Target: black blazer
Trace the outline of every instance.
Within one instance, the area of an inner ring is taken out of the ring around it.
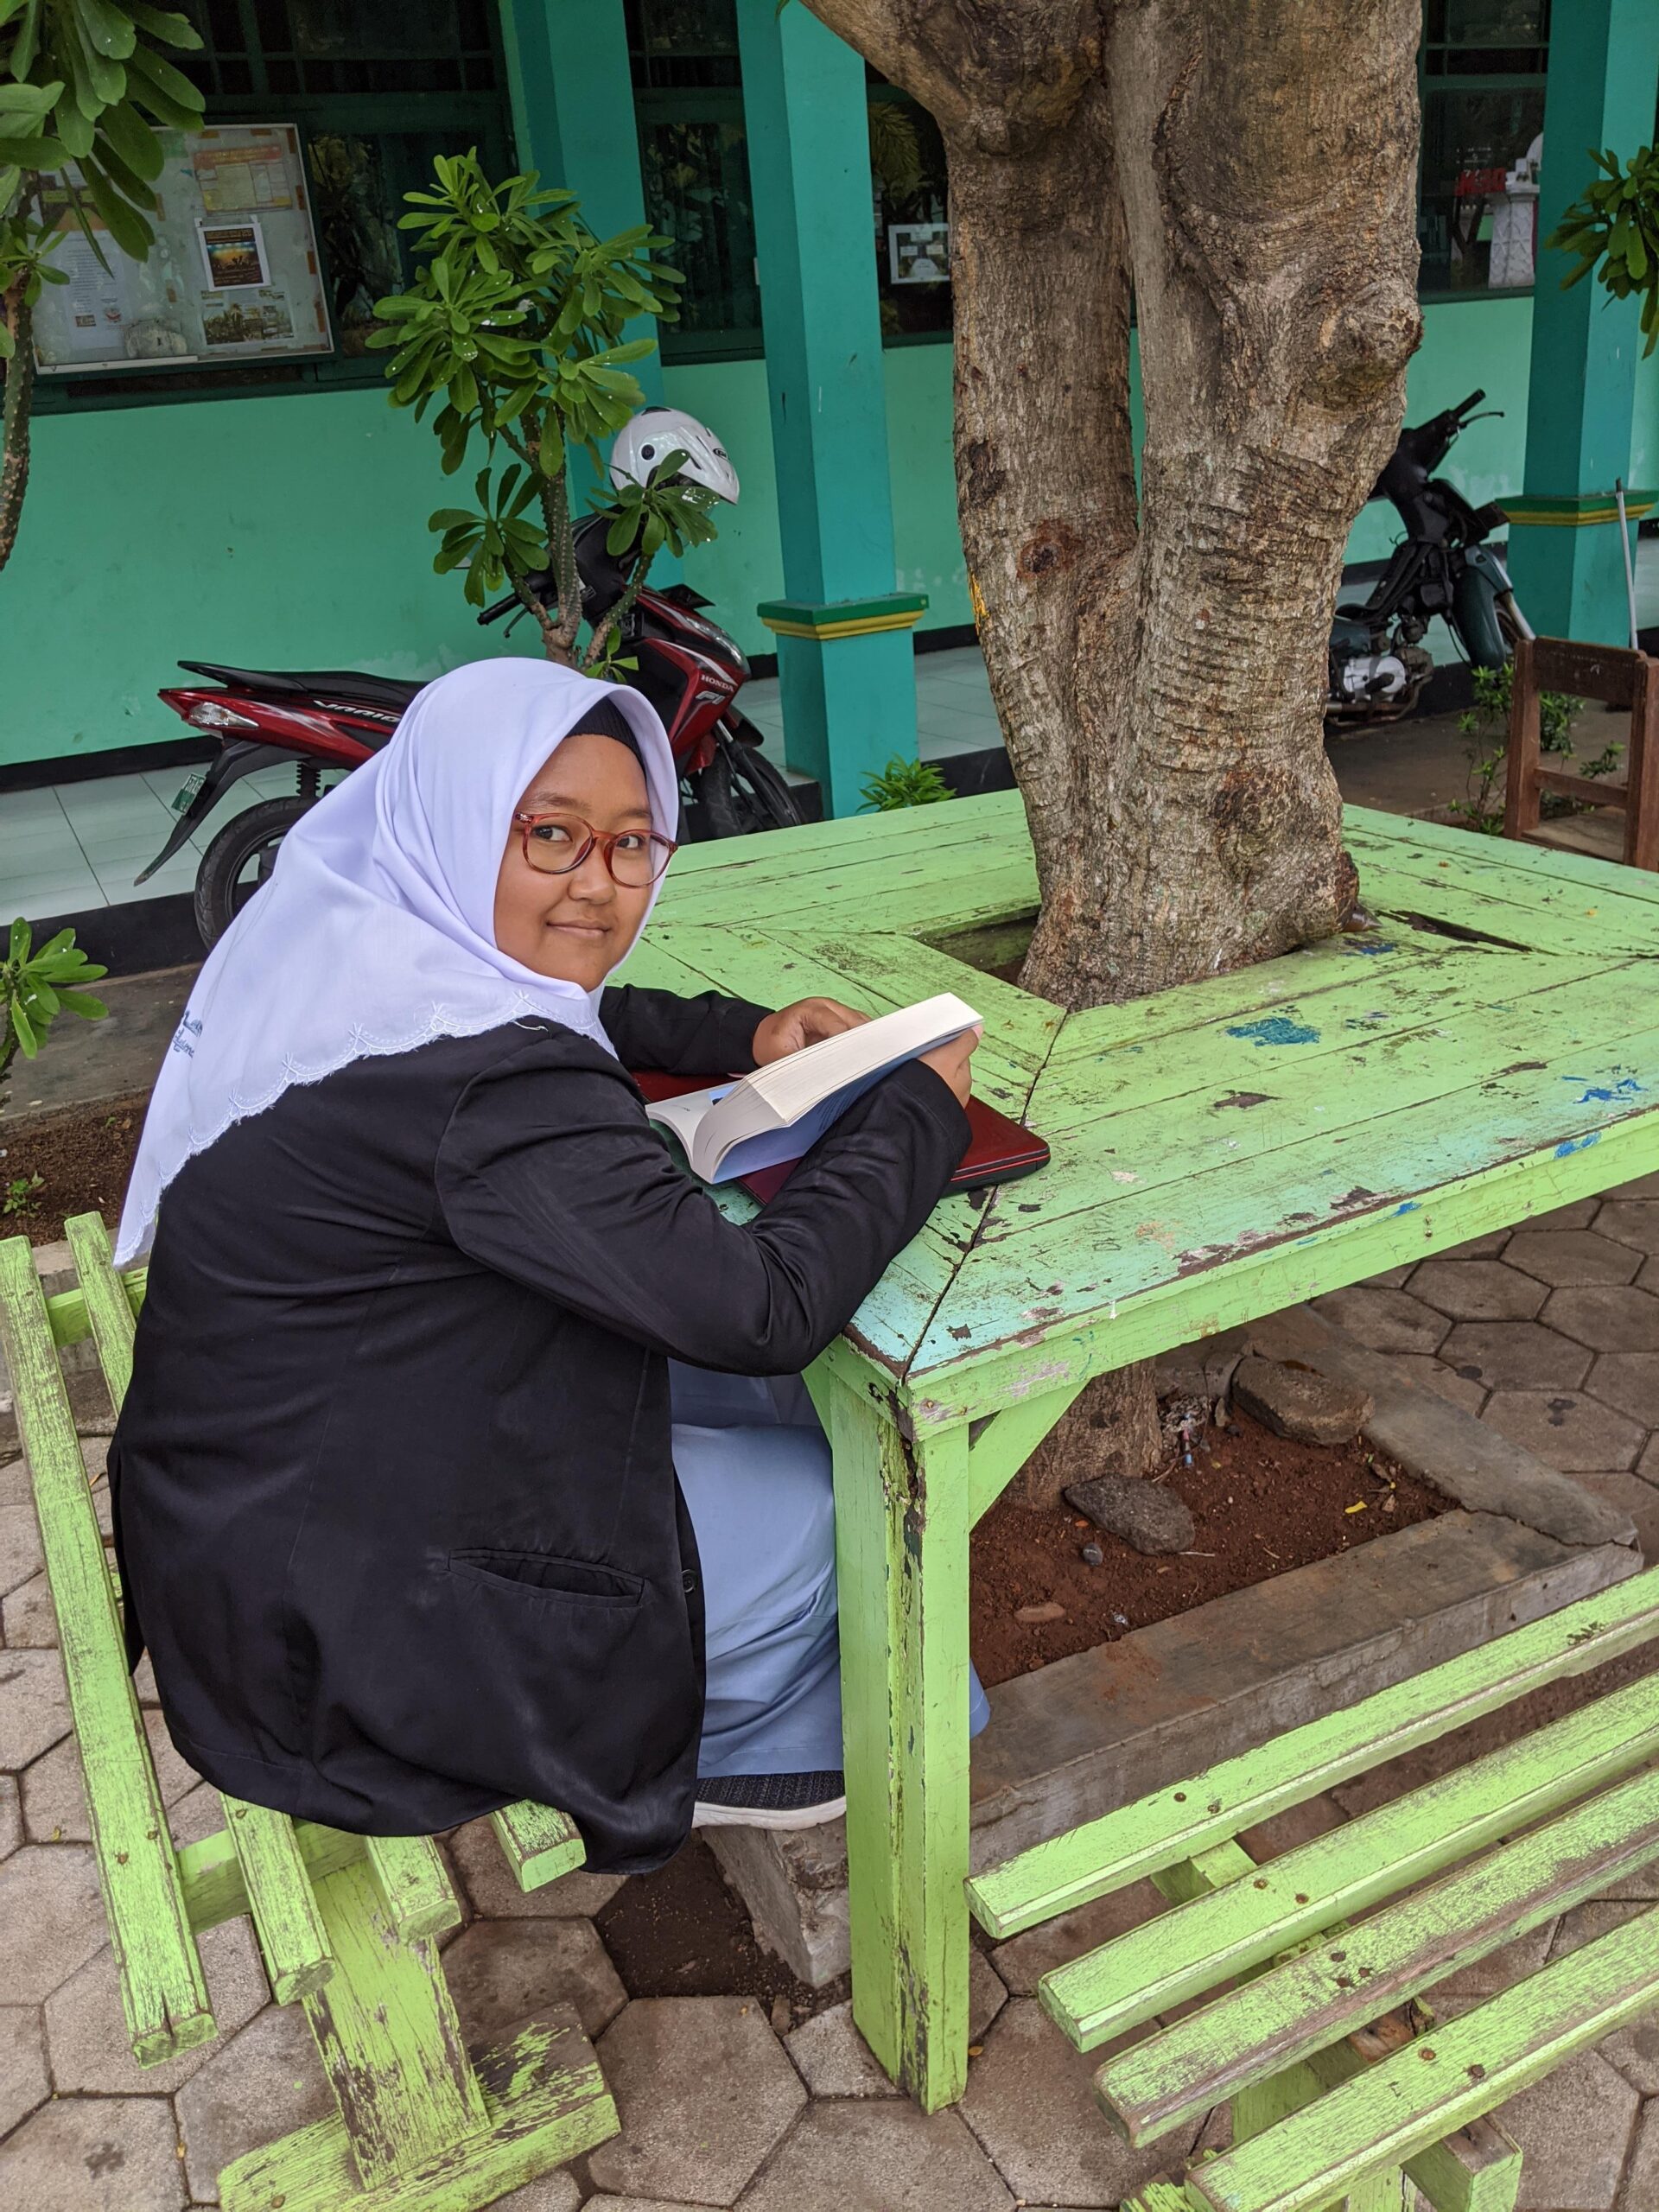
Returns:
[[[673,1853],[689,1831],[702,1705],[702,1607],[694,1541],[671,1467],[667,1357],[745,1374],[798,1372],[833,1338],[938,1200],[967,1142],[967,1121],[944,1084],[919,1064],[900,1070],[858,1102],[753,1224],[734,1226],[673,1161],[624,1069],[746,1070],[760,1007],[627,988],[606,993],[604,1019],[621,1059],[541,1019],[354,1063],[234,1126],[181,1171],[162,1202],[131,1379],[110,1459],[131,1657],[148,1643],[168,1731],[186,1759],[231,1794],[336,1827],[371,1834],[435,1833],[523,1796],[572,1814],[596,1869],[646,1871]]]

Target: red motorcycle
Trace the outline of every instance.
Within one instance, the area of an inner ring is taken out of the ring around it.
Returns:
[[[218,757],[190,777],[174,802],[181,817],[161,852],[136,880],[142,884],[176,853],[235,782],[257,771],[291,762],[297,779],[293,795],[263,799],[230,821],[207,845],[194,891],[196,922],[209,947],[270,873],[283,836],[320,797],[323,776],[358,766],[387,742],[421,684],[354,671],[252,671],[212,664],[181,662],[217,688],[169,688],[158,694],[184,721],[221,739]],[[762,754],[760,733],[734,703],[749,667],[736,643],[696,611],[709,603],[683,584],[661,591],[644,590],[622,626],[622,646],[639,665],[628,680],[652,701],[664,721],[681,776],[685,833],[694,840],[794,825],[803,819],[785,779]],[[613,564],[604,552],[605,518],[596,517],[576,533],[584,586],[593,582],[592,615],[602,620]],[[520,604],[510,598],[480,619],[492,621]]]

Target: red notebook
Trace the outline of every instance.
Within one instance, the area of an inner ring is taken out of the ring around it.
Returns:
[[[950,1181],[950,1189],[959,1192],[1018,1180],[1045,1166],[1052,1155],[1042,1138],[971,1096],[967,1109],[971,1133],[969,1146]],[[659,1100],[709,1088],[725,1078],[716,1075],[671,1075],[658,1071],[630,1071],[647,1101]],[[741,1187],[765,1204],[785,1184],[798,1162],[786,1162],[736,1179]]]

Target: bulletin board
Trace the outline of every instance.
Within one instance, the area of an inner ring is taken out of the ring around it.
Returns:
[[[45,207],[63,235],[52,258],[70,281],[43,287],[34,315],[38,367],[46,374],[209,365],[334,353],[297,127],[289,124],[236,124],[188,132],[162,131],[165,166],[154,188],[159,206],[150,218],[156,236],[146,262],[122,254],[82,196],[103,261],[81,232],[71,198],[79,174],[72,168],[48,183]]]

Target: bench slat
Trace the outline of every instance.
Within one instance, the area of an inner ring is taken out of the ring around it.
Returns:
[[[1221,2212],[1316,2212],[1340,2201],[1370,2173],[1401,2163],[1511,2097],[1572,2056],[1650,2007],[1659,1993],[1659,1913],[1650,1911],[1547,1967],[1459,2019],[1446,2024],[1249,2142],[1192,2168],[1185,2183],[1190,2202]]]
[[[289,1816],[220,1794],[229,1834],[241,1870],[248,1903],[272,1993],[277,2003],[286,2005],[315,1993],[331,1979],[335,1966],[315,1897],[311,1881]]]
[[[1038,1992],[1046,2009],[1079,2048],[1089,2049],[1210,1990],[1226,1980],[1470,1856],[1659,1755],[1659,1698],[1643,1680],[1376,1809],[1306,1846],[1267,1862],[1254,1875],[1170,1911],[1042,1978]]]
[[[155,2064],[212,2038],[215,2029],[200,1963],[188,1921],[167,1821],[125,1662],[121,1628],[75,1429],[29,1246],[20,1237],[0,1243],[0,1325],[23,1446],[28,1455],[87,1799],[92,1834],[132,2047],[140,2063]]]
[[[91,1331],[115,1411],[118,1416],[131,1376],[136,1320],[123,1283],[115,1274],[108,1236],[102,1218],[94,1213],[67,1218],[64,1226],[86,1303]]]
[[[974,1915],[992,1935],[1001,1940],[1182,1860],[1375,1766],[1429,1743],[1560,1676],[1585,1672],[1659,1634],[1659,1567],[1491,1641],[1325,1719],[1306,1724],[1167,1789],[1085,1823],[969,1880],[966,1890]]]
[[[366,1856],[389,1917],[403,1938],[429,1937],[460,1924],[463,1914],[440,1850],[431,1837],[415,1836],[398,1838],[368,1837],[364,1840]]]
[[[242,1866],[227,1827],[178,1852],[177,1863],[189,1924],[195,1933],[252,1912]],[[295,1835],[309,1880],[314,1886],[328,1874],[363,1856],[363,1838],[301,1821],[293,1823]]]
[[[585,1848],[576,1827],[568,1815],[554,1808],[521,1800],[490,1815],[493,1828],[520,1890],[529,1892],[585,1864]]]
[[[1107,2062],[1095,2075],[1096,2093],[1136,2145],[1151,2142],[1249,2084],[1264,2081],[1545,1921],[1595,1896],[1659,1856],[1659,1774],[1643,1772],[1519,1840],[1403,1900],[1214,2002]]]

